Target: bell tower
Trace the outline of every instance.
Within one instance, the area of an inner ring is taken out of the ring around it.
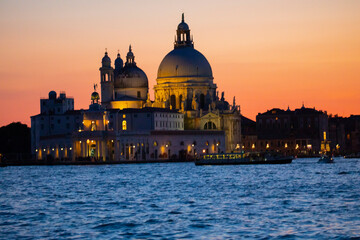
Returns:
[[[111,100],[112,101],[113,100],[114,84],[114,70],[111,66],[111,60],[108,55],[107,51],[106,50],[105,55],[102,59],[102,67],[98,70],[100,70],[101,82],[101,94],[102,104],[104,107],[108,107]]]

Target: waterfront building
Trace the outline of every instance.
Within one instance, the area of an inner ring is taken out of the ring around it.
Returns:
[[[330,146],[328,124],[328,117],[326,112],[319,111],[314,108],[307,108],[303,105],[301,108],[291,111],[290,109],[284,110],[276,108],[269,110],[264,113],[259,113],[256,118],[256,137],[253,133],[243,137],[242,148],[246,151],[275,151],[284,153],[290,155],[310,155],[319,154],[319,152],[330,151]]]
[[[202,153],[216,153],[225,151],[225,137],[223,131],[200,131],[184,130],[184,114],[177,111],[164,108],[147,107],[141,108],[107,109],[99,104],[99,95],[96,91],[91,94],[92,102],[88,109],[75,111],[72,107],[63,113],[55,114],[50,111],[32,117],[33,152],[37,159],[70,160],[74,161],[89,160],[109,161],[136,160],[160,160],[177,159],[182,160],[191,159]],[[49,101],[53,101],[53,90],[49,95]]]
[[[64,158],[68,158],[72,156],[72,144],[71,137],[72,133],[80,128],[82,123],[82,116],[80,110],[74,110],[74,99],[66,97],[66,95],[63,91],[58,98],[56,91],[50,91],[47,99],[40,99],[40,114],[31,117],[31,151],[34,156],[35,154],[37,159],[43,159],[48,155],[59,159]]]
[[[337,155],[353,155],[360,154],[360,115],[351,115],[350,117],[346,117],[332,116],[329,117],[329,136],[331,143],[331,148],[333,153]]]

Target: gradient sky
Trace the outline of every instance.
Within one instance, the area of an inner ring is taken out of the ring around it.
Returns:
[[[113,62],[119,49],[123,61],[128,50],[128,45],[132,43],[136,64],[147,73],[152,100],[158,67],[164,56],[173,49],[175,31],[180,20],[182,11],[194,37],[195,48],[205,55],[212,67],[215,82],[220,92],[225,90],[225,97],[230,103],[235,95],[236,102],[241,105],[242,114],[252,119],[258,114],[274,107],[295,109],[301,107],[303,101],[307,106],[343,116],[360,113],[360,1],[340,0],[310,0],[256,1],[252,0],[234,1],[217,1],[213,0],[201,1],[171,1],[167,0],[157,1],[99,1],[86,0],[80,1],[34,1],[0,0],[0,101],[2,109],[0,116],[0,127],[17,120],[30,125],[30,116],[38,114],[40,110],[40,98],[47,97],[49,90],[66,91],[67,95],[75,98],[75,109],[87,108],[90,103],[90,95],[93,89],[93,84],[100,81],[99,67],[106,47]]]

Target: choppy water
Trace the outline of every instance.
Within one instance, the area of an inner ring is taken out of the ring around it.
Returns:
[[[206,166],[196,166],[192,163],[84,166],[33,166],[0,168],[0,239],[7,239],[139,239],[228,239],[251,238],[280,239],[319,239],[360,237],[360,159],[335,159],[335,164],[316,164],[317,159],[299,159],[288,165]]]

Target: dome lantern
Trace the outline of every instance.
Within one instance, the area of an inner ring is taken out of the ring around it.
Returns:
[[[134,60],[134,58],[135,58],[133,53],[132,50],[131,45],[129,45],[129,52],[128,52],[126,57],[126,61],[125,65],[127,66],[128,65],[132,65],[136,66],[136,64]]]
[[[185,23],[184,18],[184,12],[182,15],[182,20],[180,24],[178,26],[176,33],[176,37],[175,41],[174,48],[191,47],[193,48],[193,41],[191,36],[190,35],[190,30],[188,24]]]

